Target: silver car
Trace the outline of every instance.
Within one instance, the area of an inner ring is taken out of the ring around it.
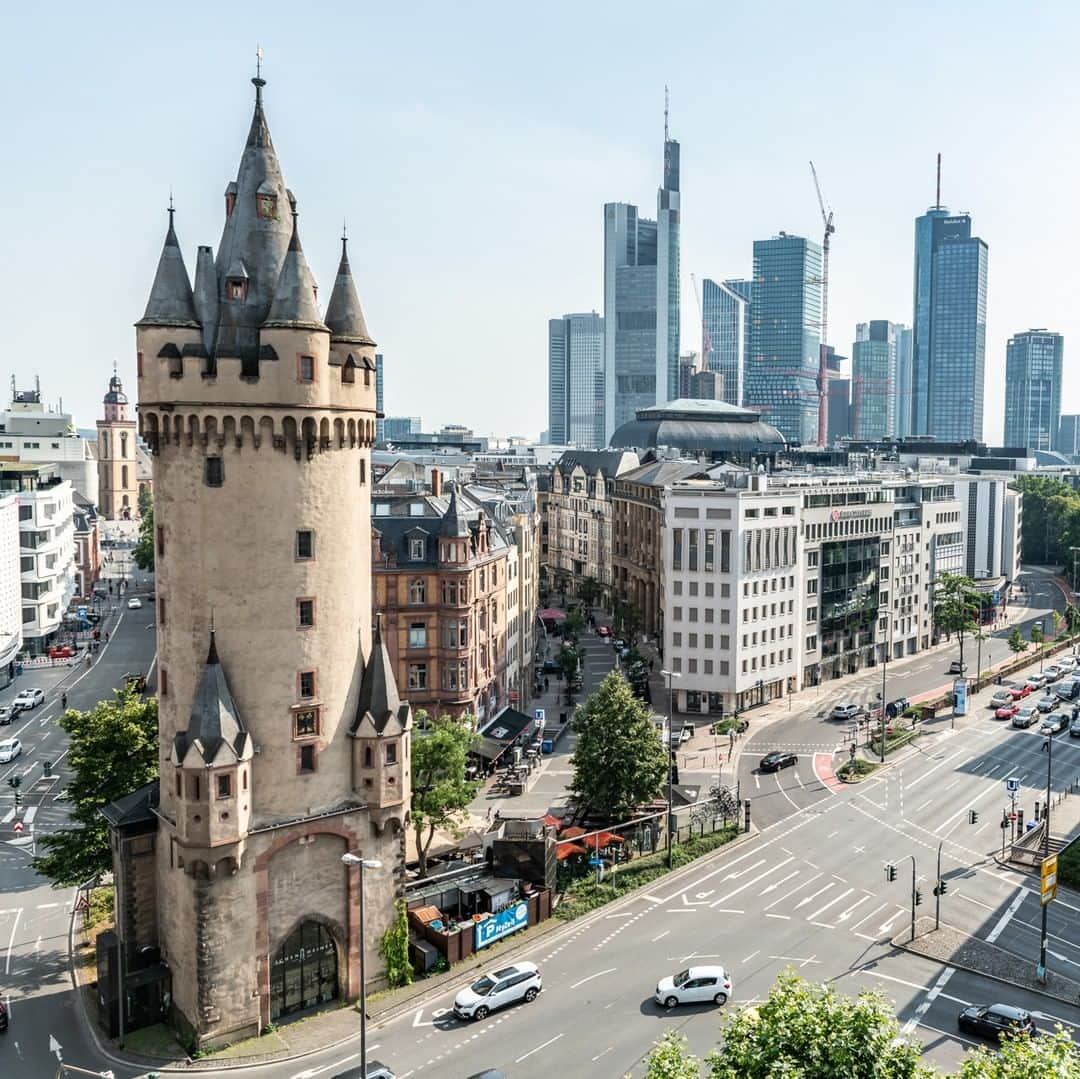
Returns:
[[[1037,701],[1035,706],[1040,713],[1045,714],[1052,712],[1057,708],[1060,703],[1060,699],[1056,696],[1048,695],[1041,698]]]

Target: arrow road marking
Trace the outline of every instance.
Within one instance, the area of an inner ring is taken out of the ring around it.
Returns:
[[[724,878],[729,880],[733,879],[737,879],[756,869],[765,863],[767,859],[761,859],[746,868],[737,872],[730,873]]]
[[[800,870],[795,870],[780,880],[766,887],[758,895],[762,896],[775,890],[781,885],[794,877],[799,875]]]
[[[740,892],[755,885],[762,879],[772,873],[782,868],[795,859],[792,857],[788,857],[772,866],[764,872],[746,882],[739,887],[727,893],[710,905],[716,908],[726,901],[732,898]]]
[[[60,1044],[53,1035],[50,1034],[49,1039],[49,1052],[56,1056],[58,1062],[62,1062],[62,1048]]]
[[[837,921],[839,922],[847,920],[855,910],[858,907],[863,903],[870,900],[871,896],[864,896],[859,899],[851,906],[844,911],[838,916]]]
[[[835,882],[829,882],[821,889],[809,896],[804,898],[797,904],[795,909],[798,909],[809,903],[815,898],[830,888],[835,886]]]
[[[834,905],[840,902],[853,892],[855,888],[850,888],[831,900],[812,914],[807,916],[808,921],[815,921],[820,914]]]

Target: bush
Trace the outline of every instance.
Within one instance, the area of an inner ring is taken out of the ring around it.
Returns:
[[[861,758],[857,758],[847,762],[838,769],[836,773],[837,777],[848,782],[856,782],[875,771],[877,764]]]
[[[413,971],[409,956],[409,933],[405,903],[399,900],[395,905],[396,912],[394,919],[379,942],[379,952],[386,965],[386,977],[390,987],[395,988],[410,984],[413,980]]]
[[[1074,888],[1080,888],[1080,843],[1074,843],[1059,854],[1058,863],[1058,878],[1061,883]]]

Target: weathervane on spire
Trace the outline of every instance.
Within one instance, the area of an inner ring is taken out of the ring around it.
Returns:
[[[173,193],[171,186],[170,185],[169,204],[167,209],[170,219],[170,228],[172,225],[175,211]]]

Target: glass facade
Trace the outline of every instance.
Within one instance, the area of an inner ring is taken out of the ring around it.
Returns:
[[[702,283],[702,306],[705,332],[709,346],[705,367],[722,378],[721,399],[736,406],[742,406],[744,395],[744,375],[749,343],[751,282],[747,280],[730,280],[720,283],[705,278]]]
[[[875,320],[858,324],[853,350],[853,431],[855,439],[878,440],[894,437],[901,433],[898,426],[897,405],[900,394],[897,365],[897,326],[885,320]]]
[[[1041,330],[1031,330],[1011,337],[1007,345],[1004,427],[1004,444],[1009,447],[1048,451],[1056,448],[1061,406],[1060,396],[1063,361],[1063,337],[1059,334]]]
[[[554,444],[568,444],[588,449],[604,448],[604,319],[594,312],[582,314],[571,314],[549,321],[549,439]]]
[[[782,233],[769,240],[753,243],[753,285],[751,295],[751,340],[745,380],[745,407],[761,412],[767,421],[777,427],[789,442],[812,445],[817,443],[818,412],[817,379],[820,362],[821,289],[822,257],[821,247],[811,240]]]
[[[1057,451],[1071,458],[1080,455],[1080,415],[1072,414],[1061,415],[1059,424],[1058,437],[1056,447]]]
[[[384,415],[384,380],[383,355],[377,353],[375,357],[376,369],[376,408],[379,415]],[[376,419],[376,441],[381,444],[385,441],[385,424],[383,419]]]
[[[876,538],[860,539],[823,543],[821,550],[821,580],[819,629],[823,661],[848,657],[847,667],[854,671],[860,664],[860,657],[867,660],[872,652],[879,604],[880,541]]]
[[[896,434],[901,437],[909,435],[912,430],[912,373],[913,333],[910,327],[895,324],[896,360]]]

